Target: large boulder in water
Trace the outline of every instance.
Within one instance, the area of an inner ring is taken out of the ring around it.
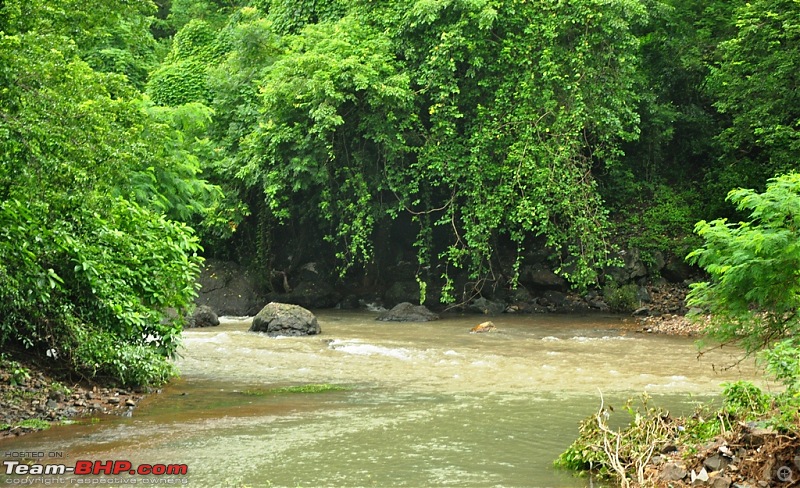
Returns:
[[[298,336],[319,334],[321,330],[317,320],[313,313],[302,307],[290,304],[271,302],[264,307],[254,318],[251,326],[249,330],[256,332],[264,332],[271,336]]]
[[[187,328],[219,326],[220,322],[217,315],[212,308],[206,305],[201,305],[196,307],[195,312],[187,319]]]
[[[377,317],[377,320],[386,321],[411,322],[422,322],[436,320],[440,317],[422,305],[414,305],[408,302],[404,302],[397,305],[390,310],[384,312]]]

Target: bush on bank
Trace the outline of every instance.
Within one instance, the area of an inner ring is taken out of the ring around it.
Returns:
[[[670,464],[664,454],[674,453],[679,463],[699,473],[703,466],[705,447],[714,441],[723,446],[748,446],[747,436],[756,428],[783,438],[783,443],[764,443],[747,452],[746,458],[737,453],[718,449],[712,453],[725,452],[734,467],[728,474],[740,475],[743,481],[757,473],[762,476],[767,462],[781,457],[788,445],[791,451],[800,446],[800,401],[796,392],[788,390],[778,394],[768,394],[748,381],[723,384],[722,407],[699,405],[691,415],[673,418],[667,410],[650,404],[650,397],[643,395],[638,404],[630,399],[623,410],[629,417],[629,424],[617,429],[610,427],[613,409],[602,403],[599,411],[580,422],[579,438],[553,463],[558,467],[616,482],[623,486],[658,486],[663,468]]]
[[[199,265],[197,240],[187,228],[120,198],[109,202],[105,208],[77,211],[68,219],[55,219],[47,215],[47,207],[40,204],[27,208],[16,199],[0,203],[0,317],[0,345],[15,344],[58,362],[87,378],[107,378],[124,385],[162,383],[173,374],[169,358],[175,354],[183,318],[166,318],[166,309],[184,310],[191,304]]]
[[[730,223],[724,219],[698,223],[695,230],[704,240],[703,246],[689,254],[688,259],[705,268],[710,281],[693,285],[687,304],[709,313],[711,317],[706,331],[712,341],[742,347],[745,354],[758,354],[769,376],[782,383],[786,390],[769,396],[751,383],[736,383],[724,386],[722,409],[713,411],[706,407],[690,418],[672,419],[661,409],[628,410],[634,419],[626,429],[612,431],[608,426],[608,412],[603,405],[599,412],[582,423],[579,438],[557,461],[557,465],[580,471],[592,470],[602,476],[615,477],[626,486],[631,479],[640,484],[645,482],[645,467],[666,444],[683,445],[689,451],[710,438],[724,434],[735,434],[740,427],[755,421],[786,435],[792,444],[800,444],[800,346],[798,342],[800,295],[800,194],[800,174],[793,173],[771,179],[763,193],[745,189],[732,190],[728,195],[739,211],[749,211],[749,222]]]
[[[198,238],[188,225],[215,221],[211,213],[220,197],[219,189],[203,180],[200,154],[204,146],[196,131],[208,120],[208,110],[196,105],[163,109],[153,108],[123,65],[99,63],[95,53],[112,51],[104,42],[113,39],[115,52],[130,50],[128,58],[144,70],[154,50],[145,16],[153,14],[154,4],[145,1],[89,0],[77,7],[60,2],[8,0],[0,6],[0,165],[0,347],[4,351],[23,350],[26,357],[39,356],[43,362],[88,379],[106,378],[122,385],[161,383],[173,373],[169,360],[176,350],[184,312],[192,303],[200,260]],[[167,310],[177,311],[177,318],[166,317]]]

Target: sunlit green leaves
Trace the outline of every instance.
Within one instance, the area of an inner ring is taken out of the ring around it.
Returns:
[[[725,341],[736,340],[741,342],[749,352],[768,346],[790,332],[794,333],[799,326],[797,312],[800,302],[800,223],[800,175],[794,173],[770,180],[764,194],[742,189],[730,191],[728,198],[741,211],[749,213],[751,221],[733,224],[724,220],[697,223],[696,232],[706,241],[703,247],[692,252],[688,258],[703,267],[711,276],[711,281],[694,285],[689,297],[689,304],[712,312],[714,320],[711,332],[717,338]]]
[[[346,17],[335,23],[312,25],[305,28],[300,35],[287,38],[287,53],[265,68],[260,85],[262,114],[257,128],[244,139],[243,163],[237,176],[250,184],[262,184],[271,211],[278,216],[287,216],[297,211],[287,205],[291,194],[299,193],[307,196],[304,205],[326,209],[322,217],[333,222],[336,230],[332,235],[346,245],[339,255],[346,267],[355,260],[366,260],[371,256],[371,234],[378,208],[373,198],[382,186],[379,161],[401,156],[405,149],[403,131],[408,125],[408,112],[412,96],[407,76],[401,72],[391,53],[391,44],[386,36],[368,27],[356,17]]]
[[[0,191],[0,313],[5,318],[0,326],[0,345],[13,341],[40,352],[52,349],[76,371],[85,376],[100,375],[124,384],[163,382],[172,371],[167,358],[176,352],[182,318],[194,298],[200,247],[192,229],[169,218],[195,223],[219,202],[219,190],[202,179],[198,158],[203,128],[211,113],[200,105],[158,110],[142,100],[134,80],[108,66],[98,66],[92,55],[107,47],[102,38],[120,34],[101,14],[106,11],[113,22],[130,13],[124,22],[145,26],[137,33],[148,37],[146,15],[150,2],[70,2],[66,0],[39,5],[6,27],[16,33],[0,32]],[[168,308],[179,312],[178,317],[166,318]]]
[[[510,237],[522,253],[533,237],[541,236],[555,256],[562,273],[580,287],[593,282],[606,254],[605,215],[592,173],[595,168],[610,164],[621,154],[619,142],[637,137],[635,78],[639,48],[631,26],[646,21],[646,10],[639,1],[579,1],[565,5],[546,2],[420,0],[413,2],[352,3],[348,16],[299,20],[309,24],[274,44],[283,46],[261,65],[259,124],[241,139],[235,175],[249,187],[261,186],[269,209],[275,216],[306,215],[309,207],[322,210],[321,219],[332,223],[334,241],[341,245],[338,256],[346,263],[369,259],[372,228],[385,215],[396,217],[399,210],[432,217],[418,220],[421,225],[439,225],[453,232],[450,249],[430,239],[417,239],[434,249],[418,247],[422,261],[441,260],[452,266],[464,266],[477,278],[491,269],[498,238]],[[261,25],[268,40],[270,31],[280,31],[272,12]]]
[[[759,0],[744,4],[737,11],[732,23],[736,28],[734,37],[719,45],[720,61],[713,69],[708,79],[708,87],[716,98],[715,107],[731,117],[731,123],[718,137],[724,162],[733,167],[730,171],[745,181],[735,183],[750,185],[762,185],[765,178],[787,171],[796,170],[800,155],[800,101],[797,88],[797,74],[800,70],[800,3],[794,0]]]
[[[495,251],[494,239],[505,233],[523,250],[533,236],[541,236],[563,265],[560,271],[580,287],[596,280],[595,269],[606,259],[605,214],[591,172],[597,166],[610,165],[620,154],[619,143],[637,136],[636,85],[638,42],[632,32],[632,25],[646,21],[645,8],[638,2],[570,2],[569,6],[547,2],[454,2],[418,1],[395,28],[403,38],[397,40],[409,62],[413,82],[419,87],[417,100],[426,138],[418,153],[417,161],[397,177],[408,203],[419,200],[412,192],[427,193],[436,208],[451,202],[457,208],[441,218],[454,224],[454,245],[463,251],[442,254],[448,260],[469,256],[470,269],[479,275],[488,270]]]

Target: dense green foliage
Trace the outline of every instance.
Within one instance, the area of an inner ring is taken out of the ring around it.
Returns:
[[[779,427],[800,433],[800,344],[797,337],[800,320],[797,313],[800,300],[800,174],[792,173],[769,180],[765,191],[761,193],[746,189],[732,190],[727,197],[741,210],[749,213],[750,221],[732,224],[723,219],[697,223],[697,231],[704,240],[704,246],[690,253],[689,258],[703,267],[710,276],[710,281],[694,284],[688,298],[688,303],[711,313],[709,335],[722,343],[733,343],[743,346],[748,353],[759,353],[768,373],[785,386],[785,391],[777,397],[781,407],[768,420]]]
[[[726,404],[721,412],[728,418],[733,417],[741,426],[747,421],[757,420],[795,437],[800,435],[800,345],[797,338],[800,321],[797,314],[800,301],[800,173],[790,173],[769,180],[763,193],[748,189],[738,189],[730,191],[727,199],[736,205],[738,211],[749,214],[749,221],[732,223],[723,218],[710,222],[700,221],[695,229],[704,241],[703,246],[690,253],[687,259],[702,266],[709,275],[709,281],[694,284],[687,300],[688,304],[710,314],[707,330],[711,338],[726,344],[732,343],[742,346],[748,354],[758,353],[766,368],[767,373],[784,385],[785,390],[775,395],[768,395],[750,383],[737,383],[726,388]]]
[[[702,221],[697,224],[697,232],[704,240],[704,246],[689,254],[689,259],[703,267],[710,275],[711,281],[694,284],[687,303],[711,312],[713,321],[710,331],[714,337],[724,341],[737,340],[750,352],[771,346],[774,342],[797,335],[800,319],[797,315],[800,302],[800,174],[794,173],[770,180],[764,193],[743,189],[731,191],[728,196],[740,211],[749,212],[749,222],[729,223],[725,218],[710,222]]]
[[[611,166],[621,157],[620,141],[635,139],[638,117],[635,110],[638,43],[630,27],[647,19],[646,9],[635,2],[581,2],[581,7],[535,2],[420,2],[353,5],[347,12],[333,5],[288,23],[281,2],[272,2],[261,21],[257,10],[246,7],[220,35],[239,43],[213,75],[238,81],[216,85],[215,102],[238,101],[237,111],[253,124],[243,131],[242,118],[222,117],[228,156],[222,166],[247,187],[261,192],[267,203],[253,205],[275,224],[301,220],[320,228],[334,246],[341,270],[373,260],[375,227],[404,214],[412,216],[418,227],[417,248],[421,266],[440,263],[467,270],[477,279],[498,268],[497,242],[511,241],[518,254],[510,263],[513,274],[525,249],[541,235],[561,272],[582,287],[595,281],[608,249],[605,211],[592,174],[593,168]],[[254,28],[273,47],[253,58],[243,78],[238,57],[254,49],[240,43],[241,35]],[[434,229],[450,230],[449,245],[444,235],[432,240]],[[283,34],[278,41],[267,33]]]
[[[17,344],[65,361],[73,370],[88,377],[108,377],[122,384],[158,383],[172,375],[168,358],[175,353],[183,318],[166,316],[170,309],[184,314],[191,305],[200,260],[198,239],[185,223],[203,220],[219,196],[216,188],[199,179],[200,164],[193,145],[185,139],[194,129],[189,111],[197,115],[198,109],[156,109],[142,99],[135,80],[123,73],[106,73],[93,66],[93,53],[112,32],[131,21],[118,18],[128,14],[146,27],[139,35],[149,37],[142,11],[149,9],[149,2],[84,2],[80,7],[73,2],[7,2],[2,6],[3,30],[0,34],[0,75],[3,79],[0,95],[0,276],[0,344]],[[127,40],[126,48],[139,49],[137,35]],[[72,25],[58,22],[64,11]]]
[[[392,221],[411,221],[417,237],[404,239],[417,250],[418,281],[444,285],[444,299],[454,299],[451,279],[463,270],[474,280],[513,285],[527,250],[547,247],[553,267],[578,288],[596,283],[613,241],[641,249],[646,258],[665,250],[682,257],[699,243],[690,232],[695,221],[730,213],[718,196],[740,181],[756,186],[797,161],[784,152],[777,158],[775,138],[746,139],[747,121],[758,121],[764,134],[778,132],[791,139],[797,105],[790,77],[797,57],[791,13],[797,13],[796,2],[704,3],[690,0],[535,2],[512,1],[294,2],[276,1],[242,2],[231,12],[226,24],[203,13],[181,24],[168,57],[151,79],[150,90],[158,104],[173,105],[191,100],[209,104],[216,111],[210,137],[217,142],[216,180],[242,199],[228,204],[232,225],[246,224],[242,232],[259,244],[247,253],[268,269],[286,267],[297,247],[282,250],[277,236],[291,233],[304,242],[317,233],[326,241],[309,251],[331,255],[342,273],[369,270],[372,262],[389,258],[375,240]],[[746,32],[761,15],[769,18],[774,31],[757,36]],[[771,62],[756,51],[767,38],[789,49],[770,52]],[[783,110],[765,117],[755,92]],[[760,72],[775,77],[774,90],[768,93],[758,83]],[[201,11],[220,13],[220,6],[208,1]],[[740,158],[745,146],[760,158]]]
[[[714,96],[714,106],[729,118],[729,122],[717,137],[721,158],[727,165],[724,182],[729,189],[737,186],[762,188],[766,179],[797,168],[800,156],[800,96],[796,87],[800,69],[800,6],[794,0],[760,0],[741,6],[735,20],[736,34],[719,45],[719,64],[713,68],[707,80],[709,89]]]

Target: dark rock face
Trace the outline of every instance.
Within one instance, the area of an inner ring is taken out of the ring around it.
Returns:
[[[218,326],[220,322],[216,314],[211,307],[204,305],[199,305],[195,310],[191,317],[188,318],[187,323],[187,328]]]
[[[389,280],[340,280],[318,262],[309,262],[302,266],[265,274],[231,262],[208,259],[198,280],[201,287],[196,305],[209,305],[217,315],[256,315],[265,303],[272,302],[298,305],[311,310],[334,308],[353,309],[365,307],[376,312],[383,312],[382,306],[417,303],[420,297],[420,285],[415,279],[419,267],[403,260],[383,274]],[[482,291],[483,297],[473,300],[463,296],[465,301],[455,306],[463,312],[496,315],[507,312],[532,313],[581,313],[593,311],[607,312],[612,301],[598,289],[583,297],[576,297],[567,290],[567,282],[553,272],[546,254],[531,254],[520,270],[519,288],[512,289],[509,282],[500,280]],[[607,267],[604,271],[618,287],[629,285],[636,288],[636,305],[650,308],[639,312],[642,316],[685,312],[685,293],[675,288],[684,286],[700,271],[673,257],[654,252],[645,264],[638,249],[630,249],[618,252],[619,267]],[[434,278],[428,276],[424,304],[433,309],[439,305],[442,289]],[[391,313],[380,319],[391,321],[433,321],[431,312],[420,314],[403,307],[400,312],[412,312],[407,316]],[[465,289],[470,282],[465,274],[453,277],[458,284],[455,289]],[[197,321],[191,318],[188,327],[213,326],[214,319]]]
[[[274,293],[269,294],[267,297],[273,301],[298,305],[302,307],[314,309],[329,308],[335,307],[341,300],[341,295],[335,291],[331,285],[321,279],[317,279],[313,281],[303,281],[290,292],[282,294]]]
[[[646,287],[642,286],[639,286],[637,290],[636,297],[640,302],[646,303],[650,303],[652,300],[651,296]]]
[[[487,315],[498,315],[504,312],[506,308],[506,304],[502,302],[489,300],[483,297],[473,300],[469,307],[470,311]]]
[[[403,281],[397,281],[388,289],[384,295],[384,302],[388,305],[393,305],[405,302],[418,301],[420,296],[420,290],[419,285],[416,281],[410,280]]]
[[[610,308],[605,302],[602,298],[596,297],[597,298],[586,299],[586,303],[588,304],[590,308],[605,312],[609,311]]]
[[[670,256],[661,272],[661,274],[664,278],[673,283],[680,283],[691,278],[693,271],[692,267],[683,261],[673,256]]]
[[[541,289],[551,289],[563,291],[569,287],[567,281],[554,273],[546,267],[540,264],[529,266],[525,266],[521,271],[519,280],[523,285]]]
[[[555,291],[548,291],[543,294],[542,298],[545,306],[555,306],[556,308],[561,307],[567,304],[568,300],[566,294]]]
[[[618,267],[608,267],[604,270],[605,274],[611,276],[614,281],[619,284],[623,284],[647,276],[647,268],[642,259],[639,250],[634,248],[625,251],[621,251],[616,257],[622,262],[622,266]]]
[[[249,330],[255,332],[264,332],[271,336],[298,336],[320,334],[321,330],[315,315],[308,310],[297,305],[272,302],[266,305],[254,318],[251,326]]]
[[[237,316],[252,315],[258,312],[263,301],[257,292],[257,281],[247,269],[233,262],[208,259],[202,269],[198,280],[201,287],[195,301],[196,305],[209,305],[218,315],[232,315]]]
[[[436,320],[440,317],[422,305],[414,305],[408,302],[404,302],[397,305],[392,309],[382,313],[377,318],[377,320],[384,321],[411,322],[423,322]]]

